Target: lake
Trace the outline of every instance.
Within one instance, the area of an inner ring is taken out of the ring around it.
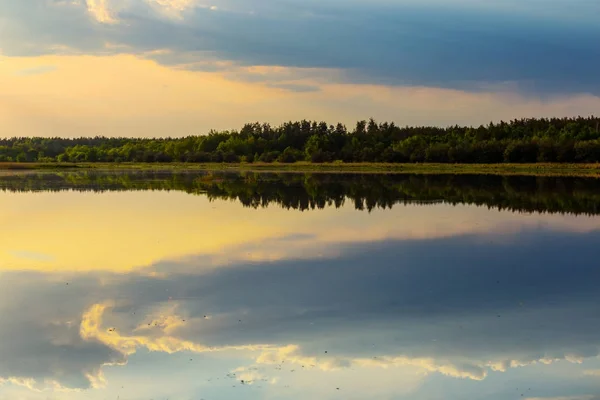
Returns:
[[[153,400],[282,399],[463,399],[598,400],[600,391],[600,180],[576,178],[429,175],[155,172],[84,172],[2,173],[0,179],[0,400],[92,399]]]

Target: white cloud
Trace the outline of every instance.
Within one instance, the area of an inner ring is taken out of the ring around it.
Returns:
[[[154,8],[159,10],[164,14],[170,17],[181,18],[183,13],[184,12],[193,8],[197,6],[197,0],[147,0],[150,5]]]
[[[465,23],[472,22],[473,35],[465,35],[453,25],[454,15],[437,14],[432,19],[418,9],[408,10],[400,5],[390,7],[382,1],[363,2],[315,1],[293,0],[289,1],[223,0],[212,2],[204,0],[85,0],[85,7],[70,7],[79,3],[74,0],[51,0],[57,7],[30,7],[36,0],[0,3],[0,15],[8,22],[2,38],[3,52],[12,55],[53,54],[49,46],[60,45],[78,49],[82,54],[103,54],[106,50],[103,45],[106,39],[129,45],[135,54],[160,47],[167,47],[184,54],[200,50],[213,52],[222,60],[232,60],[244,65],[284,65],[290,67],[328,67],[345,71],[345,82],[381,84],[390,86],[409,85],[481,91],[482,86],[512,82],[525,93],[560,95],[564,94],[599,93],[597,75],[593,68],[598,56],[592,36],[558,23],[553,25],[555,29],[536,43],[537,54],[549,57],[557,51],[572,52],[573,56],[558,64],[547,58],[532,57],[525,41],[515,48],[512,35],[530,36],[538,26],[529,20],[526,14],[517,16],[514,33],[509,36],[502,34],[505,22],[492,10],[462,17]],[[190,13],[189,23],[164,25],[153,17],[152,13],[179,18],[194,8],[224,11]],[[122,23],[109,33],[90,25],[88,18],[80,18],[85,8],[96,21],[106,24]],[[579,5],[571,7],[579,17],[588,16],[590,8]],[[355,57],[355,48],[363,48],[363,57]],[[391,40],[382,40],[382,32],[388,32]],[[444,43],[450,46],[442,53],[438,47]],[[536,67],[545,61],[547,66],[542,70]],[[438,114],[429,107],[427,116]],[[477,32],[485,35],[486,40],[479,40]],[[476,60],[469,59],[473,54],[481,54]],[[388,18],[378,18],[385,12]],[[595,24],[586,29],[597,29]]]
[[[118,21],[113,17],[112,13],[107,4],[108,0],[87,0],[86,2],[88,11],[98,22],[106,24],[113,24]]]

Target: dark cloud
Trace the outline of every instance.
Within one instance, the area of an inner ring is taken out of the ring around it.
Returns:
[[[1,299],[0,316],[3,322],[0,327],[0,379],[33,379],[35,389],[43,389],[55,382],[61,386],[73,389],[86,389],[91,387],[93,383],[90,379],[99,376],[102,366],[106,364],[121,364],[125,362],[125,358],[122,354],[99,342],[83,340],[79,333],[82,307],[85,307],[98,289],[97,280],[78,279],[78,287],[69,286],[65,280],[55,280],[51,277],[38,274],[8,274],[0,280]]]
[[[146,325],[151,317],[178,303],[177,314],[187,322],[168,334],[179,339],[215,347],[265,343],[277,345],[299,344],[301,355],[321,355],[326,348],[342,367],[352,358],[403,357],[410,359],[430,359],[472,377],[483,378],[492,368],[504,369],[545,359],[584,359],[598,356],[600,348],[597,333],[600,328],[598,284],[600,270],[597,266],[599,233],[575,234],[539,231],[498,238],[469,236],[427,240],[390,241],[341,247],[343,256],[331,259],[297,260],[238,264],[206,269],[209,260],[201,257],[181,263],[167,263],[156,266],[157,277],[144,274],[63,277],[4,273],[0,286],[4,305],[9,298],[13,302],[0,310],[2,321],[13,321],[0,327],[0,377],[31,377],[37,380],[54,379],[69,387],[88,387],[87,374],[96,374],[104,363],[124,362],[124,355],[99,342],[82,341],[77,330],[82,314],[93,305],[113,301],[117,306],[107,309],[102,330],[114,325],[122,335],[156,337],[164,333],[152,327],[142,333],[134,328]],[[270,246],[284,246],[295,240],[292,236]],[[268,252],[271,247],[261,242],[256,246]],[[60,365],[61,375],[56,374],[56,365]]]
[[[499,13],[497,7],[453,7],[427,2],[419,6],[405,2],[394,5],[382,2],[269,2],[229,2],[230,9],[212,11],[203,7],[188,11],[183,20],[164,18],[140,3],[117,14],[122,24],[108,25],[93,23],[82,8],[66,6],[42,7],[40,1],[26,0],[16,5],[0,5],[10,39],[3,40],[2,47],[7,54],[25,54],[49,52],[52,45],[66,45],[84,52],[106,52],[104,45],[107,41],[131,46],[127,51],[137,53],[166,48],[173,50],[173,55],[157,58],[162,64],[173,65],[184,55],[194,54],[202,61],[201,53],[209,52],[220,59],[230,60],[242,65],[276,65],[304,68],[336,68],[345,71],[345,81],[394,85],[420,85],[483,91],[513,82],[521,91],[542,95],[573,93],[600,93],[600,79],[596,71],[600,58],[600,30],[584,13],[591,7],[582,3],[558,3],[564,13],[579,16],[579,25],[561,17],[558,12],[542,18],[531,12]]]
[[[400,348],[414,356],[434,356],[486,358],[563,358],[568,354],[586,357],[598,354],[598,343],[592,338],[600,320],[592,316],[596,297],[594,283],[600,274],[593,261],[599,254],[592,244],[600,235],[557,235],[538,233],[519,237],[520,244],[477,243],[476,238],[463,238],[381,243],[345,250],[345,256],[334,260],[293,261],[270,264],[249,264],[235,268],[223,268],[197,278],[189,277],[185,283],[173,282],[168,285],[170,293],[185,299],[194,299],[185,306],[196,313],[232,314],[251,313],[243,336],[238,337],[235,329],[201,334],[211,345],[240,344],[250,341],[263,342],[268,334],[269,340],[285,343],[291,340],[310,341],[316,329],[344,332],[361,331],[373,326],[404,327],[394,335],[394,342],[385,344],[392,354]],[[264,333],[265,322],[274,328]],[[335,338],[340,347],[349,344]]]

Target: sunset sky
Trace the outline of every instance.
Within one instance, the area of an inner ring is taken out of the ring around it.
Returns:
[[[210,129],[239,129],[245,122],[258,121],[276,124],[289,120],[312,119],[351,124],[360,119],[392,120],[401,125],[428,125],[477,124],[528,116],[571,116],[592,114],[600,109],[600,75],[596,72],[600,61],[600,2],[587,0],[369,0],[18,0],[0,0],[0,137],[23,136],[176,136],[205,133]]]

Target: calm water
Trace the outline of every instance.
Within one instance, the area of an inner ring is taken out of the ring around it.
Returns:
[[[232,399],[526,399],[597,400],[600,394],[600,180],[510,177],[263,174],[228,175],[151,173],[43,173],[0,175],[0,399],[148,399],[193,400]]]

